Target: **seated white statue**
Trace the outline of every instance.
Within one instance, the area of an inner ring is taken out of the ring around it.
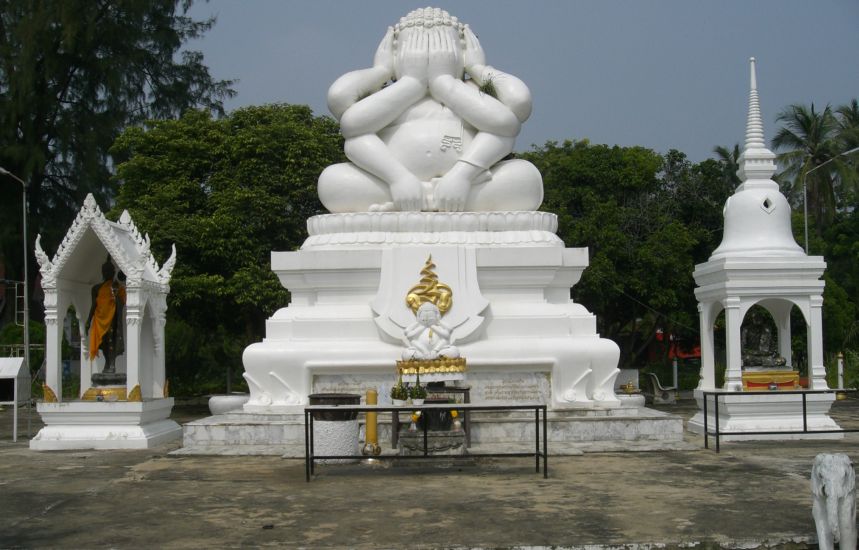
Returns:
[[[340,123],[345,140],[344,151],[350,162],[329,166],[319,177],[318,191],[321,202],[330,212],[403,211],[474,211],[537,210],[543,199],[542,177],[534,165],[522,159],[501,160],[510,154],[522,123],[530,116],[532,106],[530,92],[521,80],[487,65],[481,45],[471,29],[441,9],[425,8],[411,12],[386,33],[376,52],[373,67],[345,74],[335,81],[328,93],[328,107]]]
[[[454,346],[450,344],[450,338],[451,330],[442,323],[440,309],[432,302],[425,302],[418,309],[416,313],[416,322],[407,327],[404,332],[405,337],[408,342],[408,347],[403,351],[402,359],[406,361],[411,360],[431,360],[443,357],[454,359],[459,357],[459,350]]]

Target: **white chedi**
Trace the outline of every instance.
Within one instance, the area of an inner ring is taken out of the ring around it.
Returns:
[[[765,145],[755,69],[755,58],[750,58],[750,83],[749,106],[744,150],[740,157],[738,174],[742,183],[727,201],[724,208],[724,228],[722,241],[709,259],[714,260],[727,257],[800,256],[805,254],[794,240],[791,228],[791,210],[788,201],[780,191],[777,183],[771,179],[776,170],[775,156]]]
[[[336,80],[327,93],[329,109],[340,122],[345,142],[344,151],[350,162],[330,166],[320,175],[318,189],[321,202],[332,213],[379,211],[534,211],[542,204],[542,177],[534,165],[521,159],[501,160],[511,153],[522,123],[530,116],[532,105],[530,91],[520,79],[487,65],[483,49],[471,29],[439,8],[416,9],[388,30],[377,49],[372,67],[347,73]]]

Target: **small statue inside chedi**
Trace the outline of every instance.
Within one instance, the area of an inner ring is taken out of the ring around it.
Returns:
[[[97,357],[99,349],[103,353],[105,364],[102,372],[94,374],[92,378],[93,383],[97,385],[125,383],[125,374],[115,372],[115,363],[116,357],[124,352],[124,342],[122,330],[123,313],[126,297],[126,290],[121,271],[118,279],[116,275],[116,270],[109,256],[102,266],[103,281],[93,286],[92,291],[92,304],[86,323],[86,330],[89,336],[89,357],[91,361]]]
[[[409,345],[402,355],[402,359],[406,361],[415,359],[420,360],[432,360],[440,357],[453,358],[459,357],[459,350],[450,343],[451,330],[441,321],[441,314],[439,308],[431,302],[425,302],[419,308],[416,314],[416,322],[405,329],[404,333]]]
[[[371,68],[350,72],[336,80],[328,92],[329,110],[339,119],[345,140],[344,152],[351,162],[329,166],[319,177],[319,199],[333,213],[377,211],[534,211],[541,205],[543,193],[541,173],[530,163],[520,159],[502,160],[510,154],[522,123],[530,116],[532,104],[529,90],[521,80],[487,65],[480,43],[471,29],[441,9],[425,8],[411,12],[387,32],[379,46]]]

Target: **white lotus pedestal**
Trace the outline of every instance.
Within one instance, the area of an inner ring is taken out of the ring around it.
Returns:
[[[37,409],[45,425],[30,442],[30,448],[36,450],[107,449],[143,449],[153,447],[179,439],[182,435],[182,428],[169,418],[174,402],[172,397],[139,402],[117,401],[113,402],[79,401],[48,403],[42,402],[37,404]]]
[[[719,402],[719,432],[794,431],[803,431],[802,394],[781,394],[777,391],[764,395],[745,395],[741,392],[722,391],[717,394]],[[810,393],[805,395],[807,429],[811,431],[820,430],[837,430],[841,428],[827,415],[835,398],[835,393]],[[721,441],[766,440],[819,439],[843,439],[844,433],[805,433],[791,434],[782,434],[745,436],[741,435],[720,436]],[[699,412],[687,423],[687,429],[692,433],[704,434],[703,390],[695,390],[694,396],[698,404]],[[714,395],[707,395],[707,429],[714,433],[716,421]]]

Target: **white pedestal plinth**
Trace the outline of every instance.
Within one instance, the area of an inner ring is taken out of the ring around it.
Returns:
[[[396,381],[395,363],[405,349],[404,328],[416,320],[404,301],[410,288],[419,282],[425,261],[431,256],[439,282],[452,288],[453,305],[442,320],[451,328],[451,341],[468,362],[467,383],[475,382],[472,403],[548,402],[555,409],[621,406],[614,391],[619,351],[616,343],[598,336],[595,316],[570,299],[570,290],[588,265],[587,248],[566,248],[554,234],[556,216],[539,212],[492,213],[387,213],[327,215],[308,219],[310,237],[299,252],[272,252],[272,269],[291,294],[292,302],[267,320],[265,341],[248,346],[242,356],[251,397],[243,410],[250,413],[286,412],[290,407],[307,403],[308,395],[337,376],[358,381],[367,377],[383,377],[388,385],[375,385],[383,404],[388,398],[390,385]]]
[[[102,449],[138,449],[149,448],[181,438],[182,432],[181,427],[169,418],[174,402],[173,397],[139,402],[100,402],[80,401],[53,403],[37,403],[37,409],[45,425],[30,442],[30,449],[37,450]]]
[[[775,391],[771,394],[761,395],[745,395],[741,392],[724,392],[719,395],[719,432],[768,431],[803,431],[802,394],[785,394]],[[835,399],[835,394],[816,394],[810,393],[806,396],[806,409],[807,427],[808,431],[841,429],[837,423],[828,416],[828,412]],[[829,439],[843,439],[844,433],[799,433],[795,434],[747,435],[720,436],[721,441],[764,440]],[[687,423],[687,429],[694,433],[704,434],[703,394],[702,390],[695,390],[694,395],[700,411]],[[707,428],[711,433],[715,430],[715,405],[713,396],[708,396],[707,411]]]

